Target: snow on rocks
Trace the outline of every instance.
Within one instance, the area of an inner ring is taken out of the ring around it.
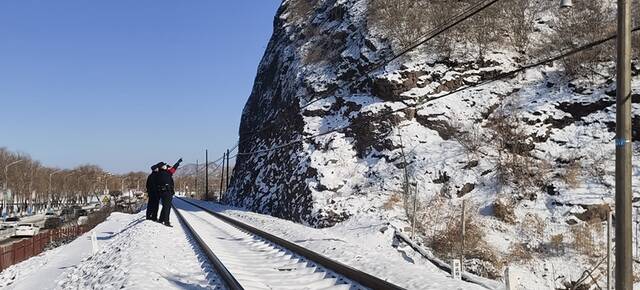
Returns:
[[[317,138],[308,138],[285,149],[238,158],[225,203],[318,227],[328,227],[375,213],[404,228],[410,224],[406,211],[385,208],[385,204],[403,192],[403,172],[408,172],[409,184],[417,189],[416,199],[428,207],[428,212],[448,212],[461,205],[462,197],[476,208],[477,222],[486,232],[487,252],[497,259],[477,259],[474,263],[492,261],[490,278],[502,279],[507,264],[530,272],[528,285],[555,285],[577,279],[593,262],[590,251],[575,252],[576,238],[586,221],[578,219],[593,206],[611,206],[614,181],[615,77],[604,70],[592,77],[569,79],[560,61],[528,69],[517,74],[504,74],[530,63],[553,56],[551,52],[540,59],[530,59],[508,48],[491,48],[480,60],[464,42],[459,42],[449,57],[438,57],[429,49],[416,50],[365,77],[360,77],[378,60],[384,59],[390,47],[362,22],[366,0],[326,1],[312,12],[314,31],[287,21],[276,23],[275,31],[258,73],[256,85],[243,113],[239,151],[246,152],[275,147],[305,137],[325,133]],[[632,88],[634,159],[640,157],[640,71],[634,63]],[[306,63],[299,44],[317,45],[332,39],[326,52],[344,52],[344,58],[325,55],[316,62]],[[422,233],[425,247],[433,246],[436,230],[447,226],[447,218],[417,220],[430,231]],[[493,204],[497,198],[513,200],[514,222],[506,223],[494,215]],[[536,24],[535,40],[539,42],[553,31],[551,15],[544,15]],[[539,241],[532,242],[520,229],[532,226],[525,221],[527,217],[542,221]],[[248,136],[258,128],[272,124],[274,115],[279,115],[288,122],[276,123],[279,129]],[[529,261],[513,256],[523,250],[534,253]],[[440,209],[431,208],[430,202],[443,197],[447,199]],[[633,182],[634,201],[640,201],[640,183]],[[640,165],[633,163],[634,181],[640,174]],[[541,270],[534,265],[543,263],[550,265]],[[434,253],[451,259],[452,253]],[[485,275],[488,271],[480,269],[476,274]],[[362,51],[358,59],[353,53]]]

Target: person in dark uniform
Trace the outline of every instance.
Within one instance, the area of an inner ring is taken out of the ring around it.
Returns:
[[[162,165],[158,175],[157,182],[159,196],[162,202],[162,208],[159,221],[165,225],[171,227],[170,220],[169,220],[172,201],[173,195],[175,194],[174,187],[174,181],[172,176],[176,171],[182,161],[181,157],[173,166],[169,166],[166,164]]]
[[[148,177],[146,182],[146,186],[148,197],[148,201],[146,213],[146,219],[149,220],[157,221],[158,212],[160,199],[158,192],[157,180],[160,169],[160,167],[165,163],[161,162],[156,164],[151,167],[152,173]]]

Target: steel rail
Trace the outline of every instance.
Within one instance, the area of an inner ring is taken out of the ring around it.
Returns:
[[[324,267],[333,272],[357,283],[373,290],[405,290],[405,289],[381,279],[359,270],[339,262],[335,261],[320,254],[276,236],[263,231],[235,219],[231,218],[185,199],[176,197],[177,198],[210,214],[235,227],[260,237],[297,254]]]
[[[206,244],[202,238],[195,231],[173,204],[172,205],[173,210],[181,223],[195,239],[200,248],[202,249],[209,260],[214,267],[217,272],[222,278],[225,282],[226,286],[231,290],[245,290],[241,285],[230,272],[213,252]]]

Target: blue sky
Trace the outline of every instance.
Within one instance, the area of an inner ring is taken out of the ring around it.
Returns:
[[[133,170],[144,170],[157,161],[172,161],[181,156],[188,162],[204,159],[204,149],[208,148],[212,156],[221,155],[224,148],[233,146],[237,140],[241,111],[250,93],[257,67],[271,35],[274,16],[281,0],[92,0],[1,0],[0,5],[0,142],[0,147],[29,154],[46,165],[68,168],[87,163],[97,164],[110,171],[121,173]]]

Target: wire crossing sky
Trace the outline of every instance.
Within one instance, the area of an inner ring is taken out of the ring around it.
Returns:
[[[70,168],[85,163],[93,163],[116,173],[137,170],[148,171],[149,166],[159,161],[174,162],[179,156],[189,163],[204,158],[204,149],[208,147],[212,160],[237,142],[241,111],[250,93],[258,65],[272,32],[273,18],[280,4],[280,0],[249,0],[227,1],[203,0],[120,0],[98,1],[74,0],[2,0],[0,7],[0,147],[29,154],[46,165]]]

